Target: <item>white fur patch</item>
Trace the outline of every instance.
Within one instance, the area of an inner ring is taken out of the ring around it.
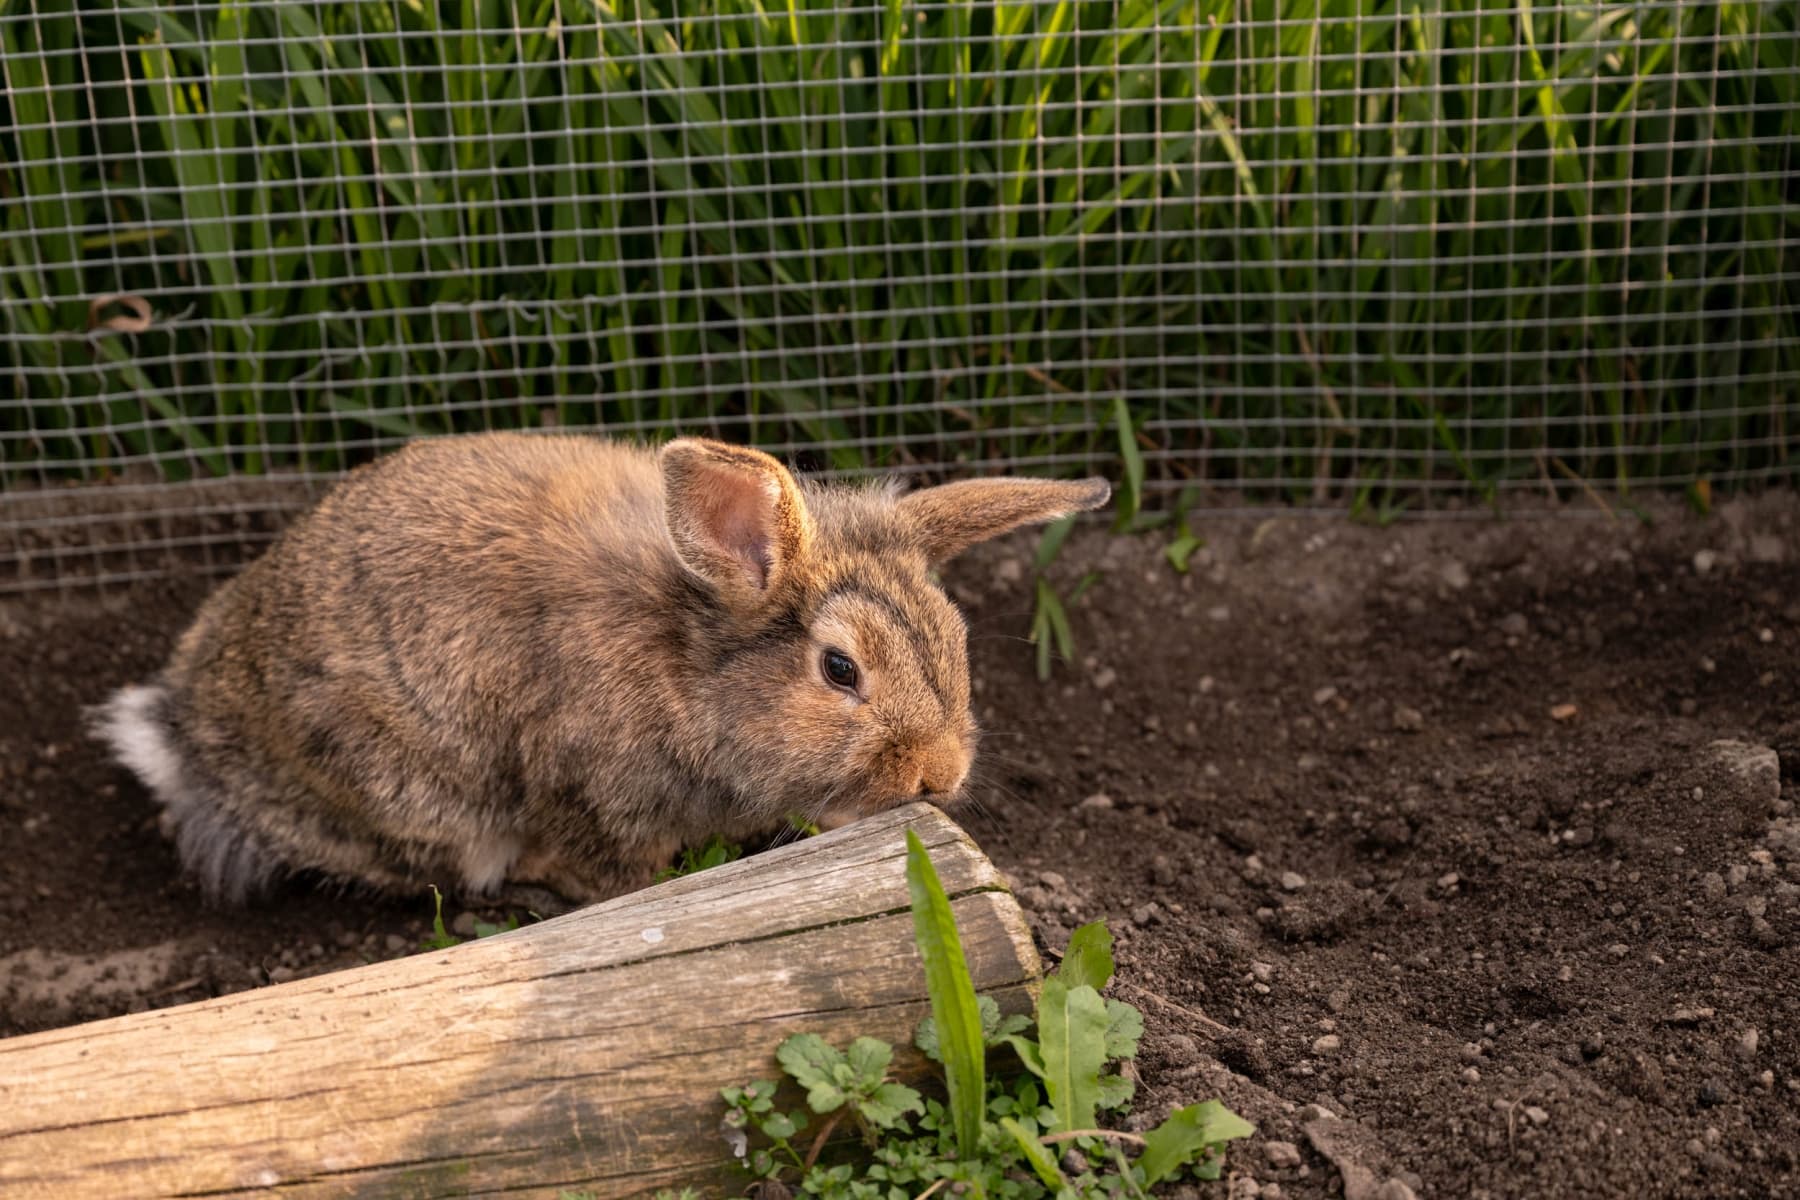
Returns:
[[[521,845],[517,839],[501,835],[494,835],[462,848],[461,866],[466,885],[475,893],[488,893],[501,884],[519,857]]]
[[[166,697],[165,689],[154,686],[130,686],[117,691],[99,713],[96,730],[111,746],[117,759],[139,776],[151,790],[166,802],[176,797],[181,764],[154,712]]]

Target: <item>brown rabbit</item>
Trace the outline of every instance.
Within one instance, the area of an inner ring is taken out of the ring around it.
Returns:
[[[590,902],[642,886],[686,844],[767,831],[795,812],[834,824],[921,797],[945,804],[959,797],[974,755],[964,621],[929,573],[934,565],[1005,530],[1105,504],[1108,483],[983,478],[900,494],[895,487],[802,484],[762,451],[685,437],[654,451],[589,437],[489,434],[421,441],[349,474],[251,566],[211,594],[154,683],[122,689],[95,714],[97,732],[156,795],[184,863],[212,902],[240,904],[294,871],[400,891],[434,882],[464,894]]]

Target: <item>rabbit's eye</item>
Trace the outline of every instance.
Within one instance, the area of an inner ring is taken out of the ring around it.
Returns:
[[[858,681],[858,670],[855,663],[846,655],[836,650],[827,650],[822,657],[822,670],[827,680],[835,686],[845,689],[854,689]]]

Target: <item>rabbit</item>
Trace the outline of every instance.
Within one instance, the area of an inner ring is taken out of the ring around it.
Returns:
[[[419,440],[348,473],[249,566],[212,592],[154,680],[119,690],[91,713],[94,731],[161,803],[161,823],[208,904],[229,908],[267,898],[281,880],[300,875],[388,893],[413,893],[434,882],[455,895],[568,910],[644,887],[685,845],[770,831],[795,812],[830,827],[921,798],[948,808],[962,795],[976,749],[963,617],[934,580],[934,568],[980,540],[1107,503],[1106,480],[972,479],[904,492],[899,486],[802,483],[764,451],[683,436],[655,449],[588,436],[488,433]]]

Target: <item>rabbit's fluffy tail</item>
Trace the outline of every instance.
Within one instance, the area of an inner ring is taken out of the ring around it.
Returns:
[[[111,747],[115,758],[137,775],[164,808],[163,828],[173,836],[180,857],[211,903],[238,906],[266,889],[283,871],[280,860],[260,837],[237,821],[216,792],[192,766],[180,743],[179,733],[169,716],[169,690],[161,684],[123,687],[89,716],[94,734]]]

